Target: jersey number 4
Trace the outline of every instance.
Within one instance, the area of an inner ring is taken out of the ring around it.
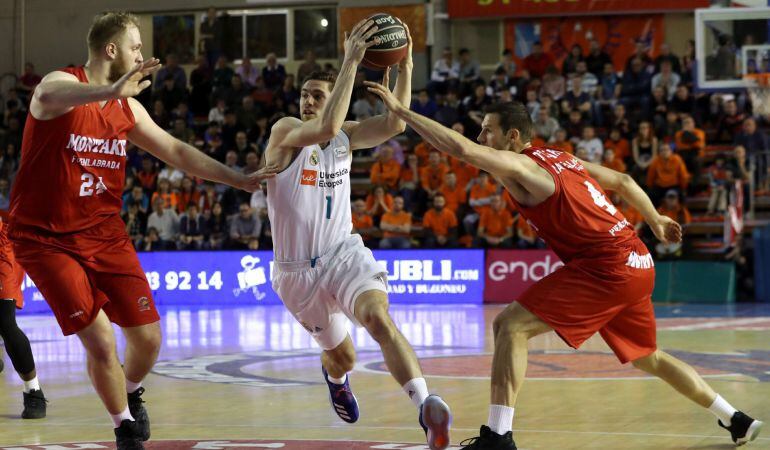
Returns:
[[[614,216],[617,212],[617,208],[610,202],[608,200],[604,194],[595,187],[592,183],[588,181],[583,181],[593,199],[594,203],[599,207],[607,211],[610,215]]]

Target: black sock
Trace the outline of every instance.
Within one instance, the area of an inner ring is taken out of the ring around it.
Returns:
[[[35,365],[29,341],[26,335],[19,328],[16,322],[16,308],[14,300],[0,299],[0,335],[4,342],[7,353],[17,373],[23,374],[27,374],[35,370]]]

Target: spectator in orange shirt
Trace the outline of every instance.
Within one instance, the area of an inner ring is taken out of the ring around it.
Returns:
[[[375,224],[379,223],[379,218],[385,213],[390,212],[393,206],[393,198],[390,194],[386,193],[383,186],[375,186],[367,197],[366,202],[366,212],[374,219]]]
[[[352,222],[353,226],[352,233],[358,233],[362,238],[367,247],[370,247],[374,240],[376,230],[374,227],[373,219],[366,211],[366,204],[361,198],[353,202]]]
[[[457,244],[457,228],[458,222],[454,213],[445,207],[445,199],[442,194],[437,194],[433,200],[433,208],[426,212],[423,218],[424,238],[424,246],[429,248],[444,247],[455,247]]]
[[[432,150],[429,156],[428,165],[424,167],[420,170],[420,175],[421,185],[423,189],[427,194],[429,199],[432,199],[436,193],[438,193],[444,181],[445,174],[449,172],[449,168],[441,160],[440,153],[436,150]]]
[[[450,157],[450,170],[456,174],[458,185],[467,191],[469,182],[478,175],[479,169],[457,158]],[[465,135],[465,128],[463,124],[459,122],[452,125],[452,129],[460,134]]]
[[[570,154],[574,154],[574,148],[572,142],[568,139],[566,129],[560,128],[554,132],[554,136],[548,146],[550,148],[562,151]]]
[[[684,161],[689,172],[693,174],[700,174],[700,160],[704,155],[706,143],[705,132],[697,128],[694,120],[692,116],[686,115],[682,120],[682,129],[675,134],[675,140],[677,151]]]
[[[404,163],[400,170],[399,189],[400,193],[403,197],[405,202],[405,208],[415,212],[415,206],[420,203],[421,191],[419,190],[420,184],[420,174],[418,156],[413,153],[407,153]]]
[[[183,214],[187,209],[190,204],[194,204],[197,206],[201,196],[200,191],[198,191],[193,181],[190,177],[187,176],[182,179],[180,192],[177,195],[177,210],[179,214]]]
[[[386,187],[389,192],[394,193],[397,191],[401,172],[401,166],[393,157],[394,152],[393,148],[388,145],[382,145],[379,151],[378,161],[374,163],[371,169],[370,178],[371,183],[375,185],[382,185]]]
[[[613,149],[616,158],[622,160],[627,167],[633,162],[631,152],[629,141],[622,136],[619,128],[614,128],[610,130],[608,139],[604,141],[604,145],[605,149]]]
[[[500,195],[494,195],[492,198],[491,207],[484,211],[481,215],[477,235],[477,245],[486,248],[510,248],[512,245],[513,231],[513,218],[510,213],[505,207],[505,203]]]
[[[154,192],[151,198],[151,204],[154,204],[156,198],[161,198],[163,201],[163,209],[176,209],[178,201],[177,193],[170,191],[170,183],[168,179],[164,178],[159,180],[158,181],[158,188],[156,192]]]
[[[454,213],[459,215],[460,209],[464,207],[467,201],[467,193],[465,189],[457,183],[457,177],[454,172],[450,172],[445,175],[444,183],[441,188],[440,193],[446,198],[446,207],[454,212]]]
[[[676,221],[682,225],[690,224],[692,220],[690,213],[686,207],[680,203],[679,193],[674,189],[667,191],[662,205],[658,208],[658,212],[663,215],[667,216]],[[658,258],[663,259],[679,258],[682,254],[682,243],[667,244],[659,243],[655,247]]]
[[[383,237],[380,241],[379,247],[383,249],[389,249],[393,248],[400,249],[408,249],[411,245],[410,235],[411,231],[412,215],[408,212],[404,211],[404,199],[400,196],[395,196],[393,203],[393,208],[390,212],[383,214],[380,223],[380,228],[382,231]]]
[[[473,210],[470,214],[466,215],[462,222],[467,235],[475,236],[475,227],[483,211],[488,208],[492,200],[492,196],[497,193],[497,186],[490,182],[488,172],[480,171],[478,177],[473,182],[470,192],[469,203]]]
[[[624,201],[620,195],[614,192],[611,196],[612,202],[634,228],[635,231],[639,236],[645,224],[643,217],[637,210]]]
[[[414,154],[416,154],[419,162],[419,166],[422,167],[428,164],[428,160],[430,152],[434,150],[430,145],[423,141],[419,143],[414,147]]]
[[[658,204],[669,189],[679,190],[683,193],[685,192],[690,176],[682,159],[679,155],[673,153],[672,149],[668,143],[662,143],[660,147],[659,155],[654,158],[648,169],[647,178],[647,186],[650,192],[650,197],[654,204]]]
[[[627,168],[624,162],[618,157],[616,155],[614,150],[608,147],[604,152],[602,163],[602,167],[603,166],[621,173],[626,173]]]

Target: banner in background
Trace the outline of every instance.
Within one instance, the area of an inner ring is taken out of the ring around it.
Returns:
[[[696,8],[706,8],[710,6],[710,0],[605,0],[448,0],[448,11],[450,18],[496,17],[549,16],[562,16],[577,14],[613,14],[676,11],[690,11]]]
[[[215,252],[161,252],[139,253],[139,258],[158,305],[204,305],[208,306],[231,305],[281,304],[280,300],[271,287],[272,261],[273,255],[271,251],[219,251]],[[434,303],[438,304],[481,303],[483,298],[484,282],[484,251],[480,249],[466,250],[396,250],[374,251],[375,257],[389,273],[389,296],[391,303]],[[25,299],[24,313],[49,312],[49,308],[30,278],[26,276],[22,288]]]
[[[664,40],[664,30],[663,15],[647,15],[643,16],[566,17],[521,20],[517,19],[509,19],[505,21],[505,47],[514,50],[514,59],[517,63],[518,67],[522,67],[523,59],[531,53],[534,41],[542,42],[544,51],[550,54],[555,60],[556,67],[560,67],[574,44],[581,45],[584,54],[588,52],[590,40],[595,39],[611,57],[617,71],[624,70],[627,58],[634,53],[637,40],[642,40],[651,57],[656,57],[659,49]]]
[[[486,283],[484,295],[484,303],[510,303],[517,299],[527,288],[564,265],[561,261],[551,250],[488,250],[486,260]]]
[[[349,32],[357,22],[376,13],[387,13],[399,18],[408,25],[413,41],[413,52],[420,53],[424,52],[426,47],[426,13],[424,4],[416,4],[414,5],[392,6],[360,7],[350,8],[343,7],[339,8],[339,22],[338,26],[340,49],[344,40],[344,32]]]

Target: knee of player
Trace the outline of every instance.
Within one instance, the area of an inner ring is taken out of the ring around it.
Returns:
[[[659,359],[659,354],[657,350],[656,351],[646,356],[637,359],[632,361],[632,365],[638,369],[648,372],[653,371],[658,367]]]
[[[507,338],[511,339],[518,336],[523,336],[528,338],[529,329],[526,322],[522,320],[514,314],[511,314],[506,311],[504,311],[496,316],[493,322],[493,330],[496,339]]]
[[[93,339],[85,345],[89,360],[101,364],[106,364],[118,361],[114,340],[108,339],[100,339],[96,341]]]
[[[135,334],[130,337],[131,344],[145,352],[149,353],[157,353],[160,349],[162,341],[162,336],[160,327],[157,322],[154,324],[146,325],[144,330],[140,333]]]
[[[383,307],[378,307],[367,310],[360,319],[362,324],[376,341],[383,339],[395,332],[395,326],[390,318],[387,308]]]

